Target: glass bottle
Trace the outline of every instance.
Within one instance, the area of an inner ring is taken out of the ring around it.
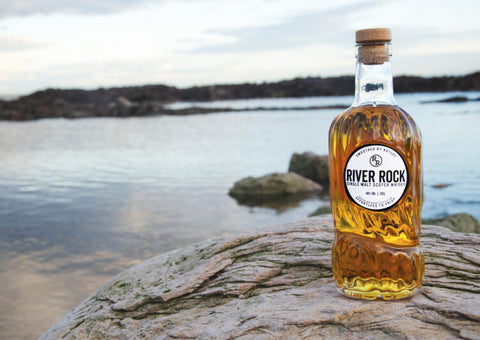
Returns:
[[[397,105],[394,98],[390,59],[391,53],[391,31],[383,28],[356,31],[356,57],[355,97],[353,105],[333,120],[329,133],[329,154],[330,196],[335,228],[335,237],[332,249],[332,268],[335,282],[340,292],[351,297],[363,299],[396,299],[411,296],[417,292],[423,281],[424,259],[419,246],[421,219],[421,209],[423,202],[423,180],[420,132],[411,116]]]

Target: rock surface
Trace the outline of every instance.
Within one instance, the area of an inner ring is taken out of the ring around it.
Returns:
[[[480,233],[480,222],[476,218],[471,215],[464,213],[460,213],[458,214],[450,215],[443,218],[435,219],[425,219],[421,222],[427,224],[432,224],[442,226],[454,231],[466,233]]]
[[[323,189],[319,184],[312,181],[293,172],[287,173],[275,173],[259,177],[248,177],[236,182],[233,187],[229,191],[229,195],[236,198],[247,198],[259,196],[261,197],[283,195],[302,194],[306,193],[319,192]]]
[[[332,279],[330,249],[333,237],[333,225],[331,214],[297,222],[278,225],[226,238],[206,241],[195,246],[163,254],[125,271],[113,278],[94,294],[52,326],[40,339],[171,339],[176,338],[221,339],[324,339],[389,339],[479,339],[480,332],[480,235],[456,233],[442,227],[423,226],[422,247],[425,255],[426,267],[424,286],[418,294],[409,299],[392,302],[382,301],[360,301],[343,297],[337,293]]]
[[[310,179],[318,183],[327,188],[329,185],[329,176],[328,159],[328,155],[324,155],[320,156],[312,152],[306,152],[301,154],[294,153],[291,158],[288,171],[290,172],[294,172],[302,176]]]

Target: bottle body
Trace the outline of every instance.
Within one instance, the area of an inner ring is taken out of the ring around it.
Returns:
[[[412,117],[396,104],[393,93],[393,82],[389,59],[391,34],[388,29],[357,30],[357,65],[355,81],[355,99],[352,106],[333,120],[329,133],[329,158],[330,198],[335,227],[335,236],[332,248],[332,271],[338,290],[347,296],[364,299],[396,299],[414,295],[422,285],[424,269],[424,259],[419,246],[423,197],[423,184],[421,134]]]
[[[391,299],[407,297],[415,293],[423,283],[424,261],[419,246],[421,211],[423,200],[423,186],[421,152],[421,135],[412,118],[404,111],[397,106],[390,105],[366,106],[352,107],[337,117],[332,123],[329,134],[330,191],[332,212],[335,225],[335,237],[332,249],[332,269],[337,287],[343,294],[353,297],[367,299]]]

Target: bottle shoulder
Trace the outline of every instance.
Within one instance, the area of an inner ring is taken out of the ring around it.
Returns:
[[[421,134],[417,125],[411,115],[402,108],[396,105],[382,105],[372,106],[355,106],[350,107],[336,117],[332,122],[329,132],[331,138],[355,138],[357,143],[361,143],[377,141],[386,143],[387,144],[395,141],[399,142],[406,139],[421,141]]]
[[[412,116],[404,109],[397,105],[367,105],[365,106],[351,106],[335,117],[331,124],[331,128],[335,125],[343,123],[345,121],[353,121],[364,124],[369,123],[373,123],[378,120],[385,122],[396,123],[405,123],[409,125],[413,128],[417,128],[416,124]]]
[[[338,115],[343,117],[359,113],[361,114],[374,115],[384,114],[385,115],[392,115],[392,114],[396,115],[405,116],[412,120],[412,118],[406,110],[401,107],[397,105],[366,105],[354,106],[352,105]]]

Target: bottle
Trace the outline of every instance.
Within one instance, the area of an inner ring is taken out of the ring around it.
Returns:
[[[356,31],[356,52],[357,57],[354,104],[334,119],[329,130],[329,157],[330,199],[335,228],[335,235],[332,250],[332,269],[335,282],[339,291],[350,297],[369,300],[380,299],[386,300],[404,298],[415,294],[423,284],[424,260],[419,244],[423,198],[423,180],[420,132],[411,116],[397,105],[394,98],[390,59],[391,53],[391,33],[389,29],[377,28]]]

